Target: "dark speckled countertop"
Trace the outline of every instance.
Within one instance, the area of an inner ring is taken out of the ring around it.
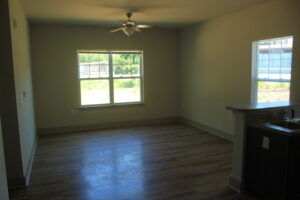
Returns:
[[[231,105],[226,107],[227,109],[235,111],[247,111],[264,110],[274,110],[288,108],[300,108],[300,102],[276,102],[274,103],[265,103],[249,104]]]

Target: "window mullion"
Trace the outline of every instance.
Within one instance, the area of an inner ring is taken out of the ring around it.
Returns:
[[[257,67],[258,65],[258,54],[259,50],[258,45],[257,43],[253,43],[252,52],[253,57],[252,60],[252,73],[251,77],[252,81],[251,90],[251,101],[252,103],[256,103],[257,101],[258,82],[258,78],[259,70],[258,72],[259,68]]]
[[[140,70],[140,85],[141,83],[140,87],[141,101],[144,102],[144,73],[143,60],[143,56],[140,57],[140,62],[139,66]]]
[[[258,89],[259,69],[258,65],[259,63],[259,46],[257,42],[255,45],[255,69],[256,67],[255,74],[255,78],[254,93],[254,102],[252,103],[256,103],[258,100]]]
[[[113,66],[112,57],[112,53],[110,53],[109,56],[109,81],[110,97],[110,104],[114,104],[114,90],[113,75]]]

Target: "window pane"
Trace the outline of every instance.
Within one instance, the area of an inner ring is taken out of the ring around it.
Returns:
[[[78,56],[79,56],[80,78],[107,78],[109,75],[109,56],[108,54],[98,53],[79,53]]]
[[[141,54],[130,54],[118,53],[114,53],[113,56],[113,64],[140,64],[141,60]]]
[[[107,80],[82,80],[80,81],[81,89],[81,105],[89,105],[102,104],[106,104],[110,103],[109,85],[109,81]]]
[[[284,49],[292,49],[293,45],[293,37],[287,37],[289,38],[284,38],[282,41],[282,45]]]
[[[258,103],[273,102],[285,101],[289,101],[290,93],[290,83],[282,82],[274,82],[258,81],[258,95],[257,100],[258,98]]]
[[[138,78],[134,78],[136,79],[114,79],[114,101],[115,103],[134,102],[140,102],[141,100],[141,80]]]
[[[118,64],[113,66],[114,77],[139,77],[140,75],[140,66],[139,64],[133,65],[135,64],[129,65],[124,65]]]
[[[286,38],[267,40],[257,42],[258,47],[257,54],[257,78],[262,79],[271,80],[269,81],[275,80],[273,81],[280,80],[289,81],[291,77],[290,73],[292,64],[292,55],[293,37],[286,37]]]
[[[135,77],[140,76],[140,71],[141,55],[139,54],[113,54],[113,76],[116,77]]]

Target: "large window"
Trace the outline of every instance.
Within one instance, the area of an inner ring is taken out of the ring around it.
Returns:
[[[289,101],[290,95],[290,87],[291,75],[292,61],[293,41],[293,37],[286,37],[282,38],[279,38],[268,40],[257,41],[253,43],[253,71],[252,94],[252,102],[257,103],[276,102],[285,101]]]
[[[79,73],[81,106],[93,106],[114,105],[131,104],[143,102],[143,80],[142,53],[141,51],[127,52],[108,52],[86,51],[78,51],[78,57]]]

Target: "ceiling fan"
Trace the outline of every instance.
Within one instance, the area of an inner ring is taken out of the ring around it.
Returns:
[[[138,25],[136,22],[136,21],[131,20],[132,14],[131,12],[127,12],[126,15],[128,19],[127,20],[122,22],[121,26],[116,29],[115,29],[109,32],[115,32],[120,31],[122,30],[127,36],[131,36],[136,32],[141,32],[144,30],[142,29],[151,28],[158,28],[158,26],[146,25]]]

